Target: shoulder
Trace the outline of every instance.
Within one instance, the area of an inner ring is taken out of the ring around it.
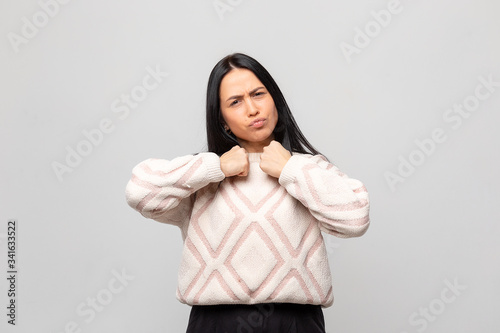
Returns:
[[[323,163],[329,163],[329,161],[324,155],[318,154],[312,155],[314,154],[307,153],[303,153],[293,152],[291,157],[295,160],[301,160],[304,162]]]

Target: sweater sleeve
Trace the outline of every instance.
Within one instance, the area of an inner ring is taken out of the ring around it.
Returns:
[[[358,180],[350,178],[339,170],[336,166],[330,163],[322,155],[314,155],[297,154],[292,156],[283,169],[279,179],[280,184],[286,189],[288,193],[300,201],[319,222],[321,230],[327,233],[344,238],[361,236],[365,233],[369,225],[369,197],[365,186]]]
[[[184,225],[188,220],[192,210],[194,193],[198,190],[213,182],[218,182],[224,179],[224,175],[220,168],[220,159],[215,153],[200,153],[176,158],[172,160],[158,159],[148,159],[140,163],[133,168],[131,177],[126,186],[125,194],[127,203],[145,217],[164,223],[176,225],[183,229]]]

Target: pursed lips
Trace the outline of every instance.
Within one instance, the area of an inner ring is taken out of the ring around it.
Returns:
[[[267,119],[263,118],[259,118],[257,119],[256,119],[249,124],[250,127],[257,126],[255,125],[260,125]]]

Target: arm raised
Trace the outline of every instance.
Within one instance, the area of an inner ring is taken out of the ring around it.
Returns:
[[[322,155],[314,155],[297,154],[292,156],[283,169],[279,178],[279,182],[289,193],[303,204],[319,222],[321,230],[342,238],[362,236],[369,226],[369,197],[365,186],[358,180],[350,178],[339,170],[336,166],[330,163]]]
[[[213,153],[202,153],[195,155],[189,155],[176,158],[172,160],[158,159],[148,159],[140,163],[133,168],[131,177],[126,186],[126,200],[129,205],[146,217],[161,222],[182,226],[189,216],[192,208],[192,195],[198,190],[213,182],[218,182],[224,179],[224,175],[221,170],[219,157]]]

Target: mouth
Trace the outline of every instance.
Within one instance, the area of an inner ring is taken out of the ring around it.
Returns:
[[[259,119],[256,119],[249,124],[250,127],[259,128],[263,126],[266,120],[267,119],[261,118],[257,118]]]

